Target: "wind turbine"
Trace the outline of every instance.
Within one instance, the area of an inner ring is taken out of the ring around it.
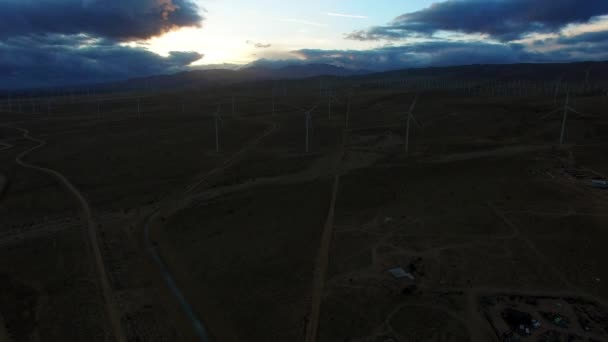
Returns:
[[[308,153],[309,153],[309,131],[311,124],[311,112],[306,112],[305,117],[305,131],[306,129],[305,138],[305,152]]]
[[[575,113],[577,113],[577,111],[572,108],[569,104],[570,100],[570,93],[566,86],[566,99],[564,105],[562,121],[561,127],[560,138],[560,145],[563,145],[565,142],[565,137],[568,118],[568,113],[571,111]],[[560,109],[556,108],[555,110],[542,117],[541,119],[549,118],[548,117],[553,115],[554,113],[558,113]]]
[[[331,90],[330,88],[328,91],[328,120],[331,121],[332,117],[332,100],[338,103],[340,103],[340,102],[336,96],[335,96]]]
[[[232,116],[236,115],[235,114],[235,97],[233,94],[232,99]]]
[[[568,111],[570,110],[569,103],[569,92],[567,92],[566,99],[564,107],[564,112],[563,116],[562,123],[560,138],[560,145],[563,145],[565,140],[566,122],[567,124]]]
[[[422,126],[414,116],[413,111],[417,103],[418,99],[418,95],[417,94],[407,113],[406,122],[405,151],[407,156],[409,153],[409,146],[410,126],[411,126],[410,122],[413,120],[416,125],[420,128],[422,128]]]
[[[561,81],[562,81],[563,75],[561,75],[556,84],[554,96],[554,104],[557,105],[557,101],[558,95],[559,90]]]
[[[318,103],[309,110],[305,112],[305,149],[306,153],[309,153],[310,149],[309,150],[309,145],[310,139],[309,132],[312,126],[312,113],[316,108],[318,105]]]
[[[272,116],[276,115],[275,114],[275,97],[276,89],[276,85],[275,85],[272,90]]]
[[[351,107],[351,103],[353,94],[352,93],[352,89],[347,98],[346,118],[346,123],[345,125],[347,130],[349,127],[350,113]]]
[[[594,66],[590,66],[589,68],[585,70],[585,86],[588,87],[590,86],[589,81],[589,76],[591,71],[593,67]]]
[[[219,128],[219,124],[223,124],[223,120],[221,116],[220,109],[221,111],[221,102],[218,106],[216,113],[214,115],[215,128],[216,146],[216,153],[220,153],[220,145]]]

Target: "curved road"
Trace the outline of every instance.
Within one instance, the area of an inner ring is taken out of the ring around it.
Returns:
[[[122,329],[120,316],[103,260],[100,248],[96,225],[92,218],[90,206],[84,197],[76,187],[65,177],[60,173],[54,170],[37,166],[24,161],[23,158],[27,155],[41,148],[46,145],[46,141],[34,138],[30,134],[28,130],[17,127],[5,126],[11,128],[16,129],[22,132],[25,139],[37,143],[37,145],[24,151],[17,156],[15,160],[22,167],[39,171],[51,176],[60,182],[78,201],[87,223],[89,238],[93,252],[100,281],[106,309],[114,337],[119,342],[126,342],[127,340]]]

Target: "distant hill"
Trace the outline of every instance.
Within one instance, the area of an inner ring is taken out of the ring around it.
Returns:
[[[608,62],[579,62],[575,63],[553,63],[476,65],[407,69],[383,72],[367,76],[371,79],[402,78],[431,78],[455,80],[481,80],[512,81],[516,80],[529,81],[556,81],[560,79],[564,82],[578,83],[586,81],[588,71],[588,79],[590,83],[608,81]]]
[[[155,89],[180,89],[197,87],[220,86],[248,82],[278,80],[289,80],[319,77],[343,77],[358,81],[378,81],[394,79],[434,79],[472,81],[542,81],[555,82],[561,79],[562,82],[582,84],[586,79],[590,83],[608,85],[608,61],[599,62],[513,64],[468,65],[443,67],[414,68],[380,72],[374,72],[366,70],[354,70],[326,64],[286,64],[282,66],[270,63],[256,63],[242,67],[238,69],[219,68],[188,71],[170,75],[163,75],[132,79],[124,81],[86,86],[78,89],[96,89],[100,91],[117,91]],[[73,91],[73,87],[64,87],[64,89]],[[44,94],[44,90],[34,90]],[[63,89],[58,87],[54,91]]]
[[[343,77],[348,76],[363,75],[371,72],[363,70],[353,70],[326,64],[302,64],[300,65],[289,65],[278,68],[274,68],[254,65],[244,67],[238,70],[224,69],[198,70],[183,72],[171,75],[163,75],[132,79],[125,81],[112,83],[105,86],[105,88],[118,89],[149,89],[201,87],[215,85],[224,85],[245,82],[274,80],[297,79],[307,78],[321,76],[338,76]]]

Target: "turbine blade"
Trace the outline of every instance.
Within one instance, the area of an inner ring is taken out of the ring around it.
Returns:
[[[411,118],[414,122],[419,128],[423,128],[422,124],[418,121],[414,115],[410,113],[411,114],[409,114]]]
[[[418,99],[418,95],[417,94],[414,100],[409,109],[410,116],[413,111],[417,103]]]
[[[547,118],[553,114],[561,110],[561,108],[557,108],[555,109],[541,117],[541,120],[543,120]]]

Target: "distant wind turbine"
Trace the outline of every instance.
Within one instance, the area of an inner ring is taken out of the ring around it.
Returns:
[[[312,124],[312,113],[316,108],[318,105],[318,103],[309,110],[305,112],[305,150],[308,154],[310,150],[309,146],[310,138],[310,134],[309,132],[311,128]]]
[[[219,127],[220,123],[224,123],[221,114],[221,102],[218,106],[216,113],[214,114],[215,128],[215,134],[216,140],[215,138],[216,146],[216,153],[220,153],[220,136]]]
[[[560,138],[560,145],[563,145],[565,141],[566,123],[567,125],[568,111],[570,110],[569,105],[569,92],[567,92],[566,99],[564,107],[564,112],[563,116],[562,123]]]
[[[422,128],[422,126],[418,121],[413,114],[413,110],[414,110],[418,100],[418,96],[417,94],[406,115],[406,126],[405,147],[405,151],[407,156],[409,153],[409,146],[410,128],[411,124],[409,123],[412,121],[420,128]]]

